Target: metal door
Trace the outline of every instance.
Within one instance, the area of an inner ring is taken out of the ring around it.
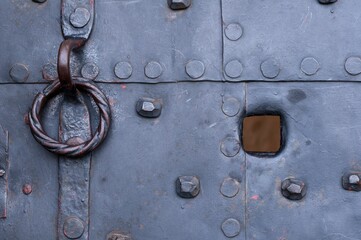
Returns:
[[[191,0],[98,0],[94,1],[6,0],[0,5],[0,102],[0,239],[8,240],[47,239],[135,240],[164,239],[180,240],[191,239],[258,239],[315,239],[340,240],[359,239],[360,204],[359,199],[361,168],[359,143],[361,134],[359,101],[361,64],[359,45],[361,38],[358,28],[360,0],[332,1],[305,0],[301,1]],[[243,122],[246,117],[265,114],[278,115],[282,118],[282,148],[275,154],[245,153],[242,140]],[[296,200],[285,197],[284,182],[291,178],[302,183],[302,196]],[[79,92],[67,90],[71,84],[76,84]],[[95,137],[96,144],[85,144]],[[46,95],[53,90],[60,90],[51,96]]]

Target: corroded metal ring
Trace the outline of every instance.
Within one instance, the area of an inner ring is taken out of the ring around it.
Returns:
[[[56,95],[63,89],[60,81],[56,81],[43,90],[43,92],[37,95],[33,103],[31,112],[29,114],[29,122],[32,134],[36,140],[48,150],[59,155],[63,155],[69,157],[78,157],[82,156],[98,147],[107,135],[110,124],[110,118],[111,114],[108,100],[104,94],[95,84],[88,82],[81,78],[74,78],[73,83],[76,88],[90,94],[94,100],[98,108],[99,108],[100,118],[98,127],[92,138],[88,141],[77,145],[69,145],[55,140],[47,135],[40,121],[41,112],[46,103],[51,97]]]

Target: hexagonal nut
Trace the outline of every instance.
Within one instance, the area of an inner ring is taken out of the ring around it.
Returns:
[[[160,99],[146,98],[142,98],[140,99],[139,99],[136,105],[136,110],[139,115],[144,117],[151,118],[156,118],[160,116],[162,108],[162,100]]]
[[[183,198],[194,198],[199,194],[200,190],[200,182],[197,176],[181,176],[177,178],[176,183],[176,191],[178,195],[179,196]]]
[[[293,178],[288,178],[283,181],[282,180],[281,189],[282,195],[286,198],[290,200],[300,200],[306,195],[306,191],[307,191],[305,183],[301,180],[300,180]]]
[[[180,10],[187,9],[191,4],[191,0],[168,0],[168,4],[171,9],[174,10]]]
[[[328,4],[337,2],[337,0],[317,0],[320,2],[318,3],[324,4]]]
[[[344,189],[350,191],[354,191],[358,192],[361,191],[361,173],[357,173],[353,172],[354,173],[347,173],[343,175],[342,180],[342,185]]]

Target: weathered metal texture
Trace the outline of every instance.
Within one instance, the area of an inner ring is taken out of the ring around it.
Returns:
[[[244,84],[233,85],[205,82],[201,84],[187,83],[150,85],[137,84],[117,85],[102,84],[102,89],[112,102],[113,124],[106,143],[93,153],[93,159],[91,171],[90,212],[90,235],[92,239],[102,239],[113,230],[132,235],[132,239],[226,239],[221,227],[224,222],[224,231],[230,235],[237,233],[236,239],[245,239],[245,168],[244,153],[240,151],[239,138],[239,117],[244,108]],[[164,100],[162,114],[157,118],[146,118],[139,116],[135,110],[135,104],[141,96]],[[200,183],[200,191],[196,197],[190,199],[179,197],[176,190],[176,181],[179,176],[196,176]],[[233,118],[223,114],[222,107],[224,97],[231,97],[240,104],[226,107],[232,112],[238,112]],[[220,151],[224,138],[236,139],[225,146],[226,152],[235,154],[229,158]],[[230,178],[235,180],[228,183]],[[226,219],[236,219],[231,221]]]
[[[73,239],[88,239],[89,209],[89,187],[91,154],[84,157],[75,159],[69,159],[66,157],[59,157],[59,202],[58,225],[58,240]],[[64,94],[64,99],[61,107],[60,118],[59,137],[61,141],[70,145],[77,145],[90,139],[91,135],[90,114],[79,91]]]
[[[61,25],[63,34],[65,39],[72,38],[79,38],[88,39],[92,31],[94,19],[95,14],[94,9],[95,0],[61,0]]]
[[[260,113],[266,110],[271,110],[280,114],[284,117],[287,125],[287,134],[284,148],[278,156],[270,158],[263,158],[247,155],[247,239],[312,239],[316,238],[330,240],[359,239],[359,228],[357,224],[360,217],[361,206],[359,193],[344,190],[341,183],[341,179],[344,173],[359,172],[361,168],[360,149],[358,145],[361,127],[354,121],[361,118],[361,110],[358,105],[361,97],[358,93],[361,86],[357,83],[286,83],[278,84],[252,83],[247,85],[247,113]],[[301,201],[291,201],[283,197],[281,193],[281,181],[288,177],[302,179],[307,186],[307,194]]]
[[[7,204],[8,184],[9,161],[8,157],[9,139],[8,133],[0,124],[0,218],[6,218],[7,216]]]

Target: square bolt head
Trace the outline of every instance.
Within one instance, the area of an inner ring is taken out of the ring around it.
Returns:
[[[176,191],[179,196],[183,198],[194,198],[199,194],[200,190],[200,182],[198,178],[194,176],[181,176],[177,178],[176,183]]]
[[[146,98],[142,98],[140,99],[139,99],[136,105],[136,110],[139,115],[144,117],[151,118],[156,118],[160,116],[162,108],[162,101],[159,99]]]
[[[354,191],[358,192],[361,191],[361,173],[347,173],[343,175],[342,180],[342,185],[344,189],[350,191]]]
[[[306,194],[306,188],[305,183],[301,180],[300,180],[293,178],[288,178],[284,180],[281,185],[281,189],[282,195],[290,200],[301,200]]]
[[[191,0],[168,0],[168,4],[171,9],[174,10],[182,10],[188,8],[191,4]]]

